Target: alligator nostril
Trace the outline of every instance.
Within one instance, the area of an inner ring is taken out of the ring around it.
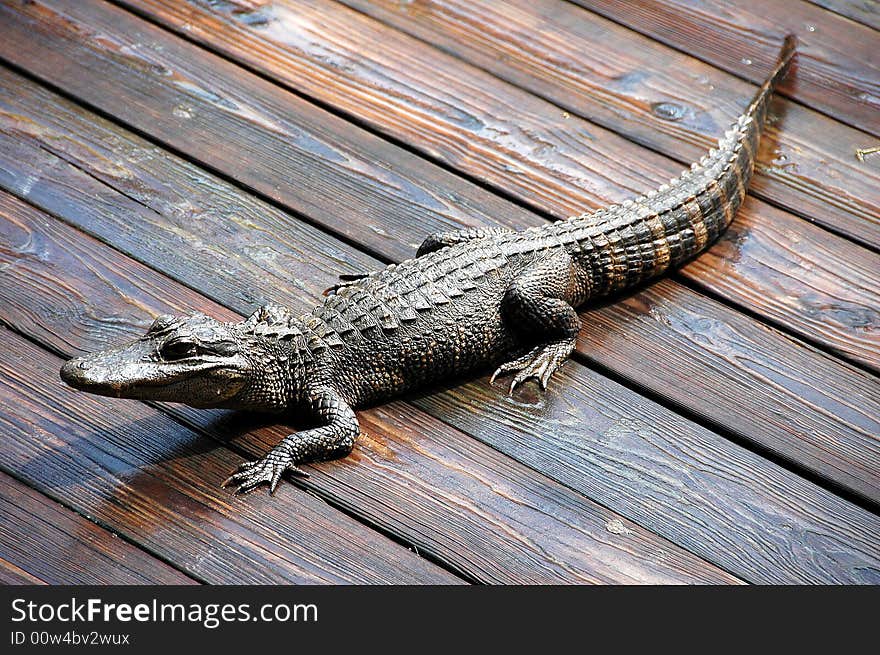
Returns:
[[[76,383],[82,379],[82,372],[85,371],[88,366],[82,359],[73,359],[65,363],[62,367],[60,373],[61,379],[70,386],[76,386]]]

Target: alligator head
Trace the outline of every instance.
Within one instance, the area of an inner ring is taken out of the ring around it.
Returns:
[[[134,399],[180,402],[196,407],[221,407],[277,411],[284,408],[289,390],[290,374],[276,363],[290,358],[278,356],[279,344],[254,334],[250,323],[225,323],[201,314],[182,317],[164,315],[157,318],[142,337],[118,347],[68,361],[61,369],[61,378],[69,385],[79,390],[106,396]]]

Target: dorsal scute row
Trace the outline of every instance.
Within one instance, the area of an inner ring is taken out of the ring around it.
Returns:
[[[451,247],[394,265],[338,289],[335,293],[328,296],[318,313],[343,339],[354,337],[355,330],[359,333],[378,331],[389,333],[404,325],[412,323],[435,308],[445,306],[479,286],[482,279],[489,273],[506,265],[506,258],[498,247],[471,250]]]
[[[270,303],[259,308],[242,323],[241,328],[245,333],[264,338],[276,340],[283,343],[289,343],[293,351],[306,354],[309,350],[309,342],[301,321],[290,309],[278,304]]]
[[[677,210],[707,191],[716,182],[725,176],[737,160],[752,119],[747,116],[741,116],[712,148],[699,160],[663,185],[639,196],[592,212],[588,212],[554,224],[554,232],[561,234],[576,230],[585,223],[598,226],[620,222],[627,223],[633,220],[641,220],[647,216]]]

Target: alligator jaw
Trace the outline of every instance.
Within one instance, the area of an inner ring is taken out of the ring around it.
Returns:
[[[60,372],[61,379],[72,388],[94,394],[119,398],[181,402],[195,406],[213,406],[225,400],[240,388],[240,382],[236,382],[234,373],[230,370],[226,385],[218,385],[215,393],[210,393],[207,378],[218,374],[220,370],[229,366],[231,362],[210,361],[193,359],[174,362],[165,362],[156,357],[154,344],[148,340],[137,340],[125,346],[70,360],[63,365]]]
[[[61,379],[70,386],[79,390],[101,395],[116,397],[132,397],[133,392],[154,382],[157,367],[150,343],[143,341],[135,341],[124,346],[70,360],[64,364],[61,370]]]

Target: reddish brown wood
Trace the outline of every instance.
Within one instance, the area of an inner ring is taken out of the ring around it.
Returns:
[[[780,37],[787,33],[797,34],[800,42],[796,77],[782,87],[781,92],[844,122],[880,136],[880,122],[876,113],[880,105],[880,60],[877,56],[877,35],[875,31],[801,0],[706,0],[696,3],[686,0],[641,0],[637,4],[620,0],[573,0],[581,5],[747,79],[760,83],[763,73],[774,61]]]
[[[449,227],[444,215],[412,209],[428,198],[448,198],[454,214],[473,224],[491,224],[493,214],[507,225],[522,228],[541,219],[507,202],[502,212],[497,197],[478,190],[408,154],[363,133],[271,86],[193,47],[181,44],[160,30],[149,28],[126,13],[81,18],[99,21],[108,34],[119,27],[132,44],[161,41],[161,48],[150,57],[166,57],[169,65],[187,61],[216,97],[232,97],[266,116],[267,106],[286,104],[287,118],[278,106],[271,114],[273,121],[288,128],[286,140],[266,129],[265,120],[231,123],[228,111],[188,94],[184,95],[203,118],[197,134],[180,129],[168,97],[184,97],[166,74],[143,77],[124,60],[117,68],[103,70],[107,59],[96,57],[92,48],[102,49],[100,41],[52,38],[53,29],[45,33],[50,47],[38,57],[22,56],[41,73],[144,128],[184,147],[189,153],[256,187],[285,190],[284,201],[330,228],[339,230],[391,258],[412,254],[413,245],[427,233]],[[656,376],[645,375],[651,391],[664,396],[669,383],[681,384],[680,394],[689,409],[722,426],[754,399],[755,412],[748,412],[736,422],[737,436],[776,451],[868,498],[878,498],[878,470],[855,465],[850,472],[848,444],[865,442],[858,452],[873,453],[877,443],[871,433],[840,415],[834,390],[823,396],[826,380],[836,381],[828,388],[849,387],[851,395],[862,395],[877,382],[808,348],[803,349],[812,365],[792,370],[786,362],[789,351],[803,346],[773,331],[761,329],[773,366],[785,370],[792,389],[814,386],[821,392],[809,400],[799,400],[796,390],[780,395],[786,402],[778,407],[766,407],[759,401],[769,381],[754,370],[735,361],[721,391],[707,392],[706,385],[716,384],[717,350],[695,351],[702,356],[693,360],[693,337],[664,332],[664,345],[689,354],[689,363],[699,367],[708,383],[699,378],[679,379],[658,362]],[[342,144],[329,148],[337,132],[344,132],[350,158],[375,146],[379,160],[391,155],[420,173],[401,185],[373,187],[375,164],[364,159],[338,158]],[[634,352],[651,352],[651,341],[629,351],[627,342],[620,342],[615,353],[589,353],[627,376],[627,366],[620,363]],[[737,314],[719,304],[700,300],[704,312],[722,324],[740,321]],[[310,121],[323,119],[321,146],[289,122],[290,115],[318,130]],[[240,153],[229,163],[228,142],[240,138],[241,152],[268,153],[242,168]],[[148,98],[138,95],[122,102],[120,93],[134,78],[151,90]],[[277,261],[279,272],[272,287],[280,301],[289,293],[289,277]],[[20,39],[14,21],[7,22],[15,52],[28,49],[31,39]],[[299,151],[289,143],[308,143],[310,156],[319,158],[322,164],[297,160]],[[396,198],[391,205],[378,200],[371,191],[381,187]],[[779,412],[801,417],[793,427],[779,424]],[[74,190],[92,185],[87,175],[77,174]],[[89,3],[79,3],[71,11],[98,11]],[[354,161],[360,173],[355,177],[341,164]],[[268,277],[262,273],[250,286],[266,286]],[[28,197],[36,202],[40,185],[28,189]],[[28,22],[30,31],[48,30],[48,26]],[[359,181],[363,188],[347,201],[347,184],[353,193]],[[76,61],[76,70],[58,72],[58,68]],[[801,463],[803,443],[813,455]],[[338,192],[330,195],[321,192],[335,183]],[[133,186],[129,181],[113,179],[113,185]],[[363,142],[356,151],[351,149],[356,138]],[[137,102],[142,103],[142,111],[132,111]],[[288,164],[278,167],[279,158]],[[112,179],[101,173],[98,179]]]
[[[562,118],[558,108],[351,10],[326,0],[266,3],[257,13],[167,0],[131,0],[138,10],[297,89],[351,114],[395,138],[415,144],[423,152],[489,183],[544,211],[560,217],[619,200],[657,186],[679,172],[680,165],[575,117]],[[684,275],[698,285],[880,372],[880,298],[871,278],[873,270],[880,268],[880,257],[765,204],[751,201],[743,208],[734,233],[725,238],[724,256],[685,270]],[[843,178],[801,137],[798,146],[765,140],[765,150],[797,151],[798,171],[815,171],[819,179],[798,177],[797,185],[788,189],[794,208],[824,219],[838,209],[853,219],[866,212],[880,221],[880,177],[873,186],[851,156],[844,162],[827,152],[820,155],[848,170]],[[811,120],[831,121],[808,111],[802,116],[786,116],[779,127],[781,137],[805,123],[816,132],[822,132]],[[850,208],[856,213],[847,212],[840,199],[858,196],[873,207]],[[822,199],[809,193],[820,187]],[[790,167],[767,167],[786,172]],[[848,188],[843,196],[837,186]]]
[[[211,484],[240,462],[240,457],[215,444],[206,449],[191,431],[146,405],[132,402],[122,417],[117,404],[109,399],[85,395],[73,396],[55,376],[62,361],[5,329],[0,329],[0,396],[10,410],[3,417],[4,446],[0,458],[3,466],[37,489],[83,513],[100,518],[102,523],[176,564],[190,575],[211,583],[349,582],[454,583],[458,579],[352,520],[315,497],[291,486],[275,497],[256,496],[243,503]]]
[[[3,568],[11,573],[19,570],[26,573],[20,583],[33,583],[28,577],[52,584],[195,584],[194,580],[138,548],[0,471],[0,551],[6,564]]]
[[[501,4],[485,1],[439,0],[421,12],[390,0],[346,0],[349,4],[555,103],[557,111],[542,121],[558,131],[571,124],[557,118],[566,109],[687,164],[703,155],[748,103],[756,88],[713,67],[566,2],[555,0],[513,0]],[[771,110],[776,123],[770,126],[759,154],[758,174],[752,185],[753,193],[796,213],[876,247],[880,246],[880,203],[878,169],[855,158],[856,149],[874,143],[869,136],[783,98],[776,98]],[[626,147],[617,147],[617,162],[639,169],[639,155],[625,155]],[[377,75],[375,84],[389,84]],[[274,52],[264,53],[271,64]],[[774,58],[780,39],[772,47]],[[522,120],[516,112],[510,120]]]
[[[37,2],[23,6],[0,5],[0,55],[155,138],[205,162],[223,173],[341,234],[349,232],[354,221],[371,237],[362,245],[403,258],[412,254],[418,243],[401,242],[398,235],[410,235],[416,225],[428,230],[459,228],[476,219],[491,220],[492,216],[527,216],[528,212],[503,199],[461,182],[458,178],[268,83],[115,7],[93,0],[73,3]]]
[[[851,19],[864,25],[880,30],[880,4],[875,0],[809,0],[814,4]]]
[[[111,167],[109,172],[100,170],[103,166],[90,162],[92,158],[87,154],[79,153],[73,156],[69,155],[70,151],[83,142],[75,137],[68,142],[69,135],[62,130],[54,129],[51,133],[52,139],[34,139],[41,143],[51,142],[50,150],[56,147],[59,154],[41,159],[37,158],[39,165],[34,169],[38,172],[29,183],[27,176],[20,176],[14,173],[10,176],[10,185],[16,192],[26,196],[31,202],[40,203],[57,203],[52,206],[52,210],[65,215],[64,217],[80,215],[82,222],[91,225],[90,229],[98,231],[105,230],[106,234],[112,235],[113,230],[108,230],[106,226],[114,224],[114,217],[119,209],[138,206],[137,210],[131,212],[136,226],[142,219],[139,212],[143,212],[144,205],[153,209],[153,213],[167,218],[160,220],[152,219],[159,224],[165,223],[169,218],[173,228],[169,231],[173,234],[177,230],[178,239],[186,245],[191,244],[200,248],[206,248],[217,247],[213,240],[209,243],[199,242],[198,238],[202,228],[197,222],[202,216],[203,212],[197,210],[189,213],[183,211],[177,212],[174,206],[165,206],[163,199],[166,194],[156,182],[162,176],[155,176],[142,186],[137,175],[116,175],[119,171]],[[601,486],[600,490],[607,495],[611,503],[616,503],[627,508],[627,511],[639,517],[645,524],[657,523],[662,529],[678,535],[681,540],[698,552],[711,552],[715,558],[747,571],[756,571],[750,576],[759,579],[773,579],[777,580],[794,579],[870,579],[871,572],[877,569],[869,561],[864,560],[862,555],[857,555],[852,559],[835,554],[828,558],[822,557],[814,564],[811,560],[806,566],[806,571],[799,571],[800,561],[803,557],[789,559],[787,548],[788,544],[784,533],[774,533],[772,540],[756,550],[769,552],[771,559],[776,557],[780,549],[784,552],[781,561],[769,567],[769,574],[766,565],[761,567],[762,559],[767,553],[753,553],[755,541],[750,531],[742,532],[740,521],[742,517],[740,512],[745,511],[747,516],[761,516],[755,508],[759,506],[763,507],[767,502],[771,508],[769,516],[779,516],[777,507],[788,507],[790,495],[785,494],[781,495],[779,501],[769,500],[766,492],[761,485],[736,493],[737,489],[735,485],[731,487],[729,482],[724,482],[722,486],[731,492],[727,503],[720,503],[723,509],[719,512],[722,517],[710,521],[710,526],[698,535],[690,533],[687,529],[679,531],[674,522],[670,521],[670,525],[664,525],[664,512],[669,511],[675,516],[680,516],[682,511],[674,502],[668,507],[663,506],[657,507],[660,503],[649,495],[644,498],[644,502],[636,504],[628,504],[634,498],[641,500],[640,493],[632,491],[633,485],[637,486],[637,482],[627,471],[631,471],[633,467],[633,460],[627,460],[620,469],[624,472],[619,478],[630,481],[630,486],[615,487]],[[228,93],[217,93],[212,91],[213,95],[205,93],[206,88],[214,89],[213,82],[216,78],[210,78],[203,80],[197,76],[193,79],[206,86],[199,86],[201,98],[196,98],[201,104],[197,104],[196,114],[200,114],[204,111],[217,111],[216,116],[199,116],[198,135],[203,140],[207,131],[209,137],[208,144],[199,144],[191,134],[183,135],[186,139],[191,139],[187,143],[188,152],[198,152],[198,158],[205,158],[205,154],[210,152],[211,147],[221,152],[226,143],[218,138],[222,133],[212,131],[217,123],[223,124],[225,119],[230,122],[224,124],[231,128],[225,135],[227,139],[237,136],[243,130],[253,129],[251,121],[229,121],[229,106],[221,101],[230,97]],[[241,279],[238,289],[240,294],[247,295],[249,289],[268,286],[275,288],[282,289],[285,294],[290,294],[290,298],[283,298],[284,301],[294,305],[298,302],[302,302],[302,298],[297,292],[290,289],[289,275],[285,277],[282,265],[270,260],[266,267],[277,272],[267,276],[262,265],[266,263],[263,258],[257,257],[260,267],[250,269],[251,263],[244,264],[242,271],[238,275]],[[621,388],[617,385],[611,384],[601,378],[597,378],[602,381],[602,387],[608,390],[606,397],[613,399],[613,407],[629,420],[639,417],[652,417],[652,411],[659,411],[662,416],[675,416],[662,409],[652,410],[656,406]],[[848,521],[850,517],[857,519],[850,524],[859,524],[865,515],[872,516],[855,508],[855,515],[851,505],[843,503],[832,495],[811,485],[799,486],[795,484],[793,497],[803,494],[810,498],[818,499],[819,504],[831,503],[830,516],[846,516]],[[122,170],[132,172],[142,170],[145,166],[149,169],[149,164],[140,163],[136,160],[142,157],[144,161],[148,161],[152,156],[161,158],[160,153],[146,149],[132,151],[129,160],[122,154],[128,141],[123,137],[122,142],[117,144],[117,148],[110,147],[106,150],[114,154],[109,160],[118,165],[122,160]],[[719,504],[716,498],[718,479],[710,474],[703,478],[697,474],[699,468],[694,472],[688,473],[701,481],[695,485],[698,491],[690,498],[690,504],[696,504],[700,512],[704,511],[706,507],[713,507]],[[254,162],[254,166],[263,166],[259,176],[254,176],[252,172],[248,172],[247,167],[241,167],[240,171],[249,185],[254,180],[258,181],[257,188],[264,184],[268,189],[273,182],[273,177],[288,173],[288,169],[277,166],[280,160],[274,156],[268,160],[259,160]],[[198,251],[192,247],[188,250],[180,248],[177,241],[170,241],[168,236],[160,231],[160,238],[156,240],[167,245],[162,246],[167,254],[175,255],[182,258],[172,262],[176,266],[178,271],[186,271],[185,267],[180,262],[188,260],[191,266],[199,267],[198,257],[193,255]],[[443,194],[448,194],[450,189],[459,189],[454,177],[448,176],[438,184],[438,190],[426,194],[421,191],[422,187],[407,187],[401,197],[410,199],[417,202],[427,197],[447,198]],[[374,162],[370,160],[368,155],[359,153],[369,153],[373,147],[367,137],[363,137],[362,141],[354,140],[364,146],[359,150],[352,147],[340,150],[349,153],[354,153],[353,157],[343,160],[347,163],[354,162],[358,166],[371,173],[376,170]],[[236,79],[231,88],[237,89],[234,93],[238,93],[242,90],[257,92],[250,96],[248,102],[257,97],[258,103],[265,103],[267,98],[279,98],[283,96],[261,95],[260,88],[249,86],[250,77],[244,75],[244,79]],[[351,213],[343,192],[341,203],[332,204],[340,198],[336,195],[330,196],[330,200],[318,197],[326,210],[334,210],[348,213],[347,219],[350,225]],[[164,268],[165,262],[154,258],[158,251],[154,250],[155,245],[151,244],[135,244],[131,247],[137,246],[138,256],[152,261],[156,265]],[[666,454],[671,445],[668,441],[664,441],[663,429],[656,436],[652,434],[652,441],[657,440],[657,445],[654,450],[662,461],[671,461]],[[112,49],[106,53],[112,58],[121,50],[127,57],[140,48],[140,39],[135,38],[130,45],[122,45],[119,50]],[[798,530],[803,529],[812,534],[817,528],[810,509],[810,517],[798,517],[796,523]],[[127,89],[132,88],[132,80],[130,76],[123,76],[119,83],[114,86],[107,85],[106,89],[112,89],[114,93],[128,93]],[[162,112],[154,112],[155,116],[151,116],[160,132],[164,129],[166,135],[173,141],[173,132],[168,125],[162,123],[163,117]],[[736,460],[739,452],[747,453],[733,446],[711,434],[710,444],[720,443],[722,448],[732,448],[729,459]],[[210,282],[211,276],[202,272],[191,272],[182,279],[192,279],[207,280],[207,283],[201,282],[207,289],[211,289]],[[99,193],[97,199],[99,205],[113,197],[115,193],[124,197],[114,199],[115,204],[111,203],[104,215],[95,208],[96,202],[95,193]],[[332,137],[332,130],[322,130],[320,134],[324,140],[312,141],[313,150],[321,150],[316,146],[328,143],[339,144],[335,141],[325,136],[329,133]],[[408,235],[393,233],[393,237],[389,241],[392,248],[402,248],[407,245],[404,238]],[[869,535],[868,543],[876,543],[876,527],[868,522],[864,529],[860,528],[864,534]],[[581,462],[579,469],[590,468],[589,452],[577,451],[577,457]],[[186,82],[181,88],[180,79],[171,75],[174,81],[171,85],[171,89],[191,89],[192,80],[185,78]],[[543,462],[544,469],[555,476],[560,474],[555,463],[558,459]],[[131,111],[123,107],[121,111],[126,114],[128,120],[136,122],[142,120],[137,115],[137,111]],[[386,154],[390,153],[399,158],[396,162],[408,164],[410,160],[392,149],[381,151]],[[252,116],[255,114],[243,111],[242,107],[249,108],[253,106],[246,103],[236,107],[234,112],[236,116],[248,115]],[[512,443],[508,442],[506,447],[510,449],[521,447],[522,441],[514,434]],[[743,472],[737,472],[730,478],[737,480],[751,480],[752,476]],[[285,113],[280,111],[270,116],[273,120],[278,116],[278,120],[274,123],[280,126],[285,119]],[[228,260],[232,262],[243,261],[250,262],[250,257],[236,257],[229,251]],[[769,334],[771,345],[775,345],[779,342],[774,338],[772,332],[764,333],[759,332],[758,336],[764,340]],[[297,136],[301,143],[304,137],[302,132],[287,131],[284,137],[290,139],[291,135]],[[771,472],[770,477],[763,479],[779,480],[775,472],[780,470],[772,465],[768,468]],[[728,543],[728,537],[731,533],[737,536],[738,545],[731,547]],[[698,518],[692,522],[685,520],[683,524],[690,527],[703,524]],[[609,528],[606,524],[606,532],[613,534],[620,531],[616,523]],[[163,73],[173,69],[164,69],[159,68],[150,70],[163,77],[169,77]],[[153,237],[154,232],[148,230],[140,241],[150,241]],[[111,34],[113,39],[119,38],[112,28],[103,33],[102,39]],[[604,434],[603,429],[590,426],[589,434]],[[801,484],[797,477],[782,471],[785,480],[793,480]],[[346,123],[327,118],[328,122],[333,123],[333,127],[344,127]],[[339,148],[324,148],[322,154],[326,157],[328,152],[333,153],[340,152]],[[468,186],[463,186],[466,192],[462,197],[469,198],[480,198],[479,194],[468,195]],[[132,91],[135,95],[128,100],[139,98],[144,89],[136,87],[137,91]],[[180,109],[176,118],[183,120],[188,110]],[[310,173],[325,175],[319,166],[313,169],[309,169]],[[517,221],[519,216],[528,216],[523,212],[514,208],[514,216]],[[820,518],[817,519],[819,526],[824,526],[827,522],[820,511]],[[722,538],[714,536],[712,532],[717,526],[721,527],[719,534],[725,536]],[[176,46],[172,43],[163,43],[161,45],[162,51]],[[99,302],[103,296],[99,293],[95,293],[94,297],[99,307],[104,306]],[[237,274],[225,273],[223,284],[227,284],[226,280],[235,277]],[[586,403],[590,407],[593,400],[585,395],[583,399],[578,401]],[[266,127],[265,121],[257,120],[258,131]],[[687,381],[691,385],[690,389],[699,392],[700,387],[693,382]],[[210,200],[199,200],[196,204],[196,209],[202,201],[206,207],[211,205]],[[260,223],[242,225],[254,231]],[[373,210],[380,215],[383,207],[380,202]],[[90,96],[92,101],[104,102],[99,95]],[[262,274],[257,277],[249,277],[251,270],[258,271]],[[275,184],[291,184],[288,180],[282,180],[275,179]],[[706,305],[711,315],[715,317],[713,304]],[[387,230],[382,227],[383,223],[379,223],[373,226],[389,234]],[[705,431],[694,428],[698,437],[703,437]],[[91,219],[83,218],[89,215],[89,211],[99,214]],[[741,381],[737,381],[733,388],[737,392],[741,387]],[[256,115],[258,119],[265,119],[266,115],[258,111]],[[412,158],[415,167],[422,166],[417,158]],[[148,120],[142,124],[149,127],[143,128],[153,132]],[[381,446],[388,446],[378,437],[375,441]],[[810,415],[807,423],[818,420],[816,416]],[[663,466],[649,467],[651,471],[662,470]],[[209,182],[203,184],[209,189],[217,185]],[[357,498],[358,502],[352,502],[352,506],[360,506],[364,504]],[[408,424],[416,419],[408,416],[404,422]],[[491,454],[491,450],[485,455],[480,450],[481,457],[485,459]],[[228,172],[227,166],[232,164],[224,163],[220,168]],[[676,335],[671,330],[668,334],[664,333],[664,338]],[[810,508],[814,506],[812,502],[808,500],[804,505]],[[64,82],[68,82],[70,78],[62,75],[60,79]],[[174,115],[174,109],[178,109],[177,105],[173,105],[173,109],[169,111],[169,115]],[[462,201],[460,197],[452,200],[453,205]],[[664,318],[671,318],[662,313],[663,307],[657,309]],[[311,216],[311,220],[328,220],[328,219]],[[672,288],[678,291],[682,291],[681,287],[673,284]],[[100,77],[91,81],[95,83],[103,83]],[[38,114],[36,119],[32,118],[32,122],[40,123],[40,119]],[[370,230],[363,230],[362,234],[369,237]],[[861,552],[862,546],[856,544],[856,552]],[[297,114],[295,110],[292,114],[297,115],[298,120],[302,119],[302,114]],[[26,140],[34,138],[25,131]],[[197,198],[209,198],[207,194],[200,196],[196,193]],[[427,218],[437,215],[426,211]],[[429,167],[424,170],[433,175],[433,170]],[[293,123],[283,123],[286,130]],[[436,183],[441,178],[428,177]],[[198,189],[203,183],[196,183],[193,188]],[[767,466],[766,462],[752,455],[757,461],[762,462]],[[179,239],[180,234],[187,234],[187,238]],[[144,59],[137,55],[133,58],[137,61]],[[98,162],[103,162],[103,156],[97,156]],[[52,184],[44,183],[58,180],[59,184]],[[687,339],[693,339],[695,334],[688,334]],[[99,67],[99,62],[92,61],[93,66]],[[787,404],[782,410],[787,412],[790,408]],[[551,435],[547,441],[555,440],[555,435]],[[328,166],[328,170],[335,171],[335,166]],[[102,185],[109,185],[109,190],[102,189]],[[88,193],[92,194],[91,199],[86,203]],[[274,153],[276,149],[269,146],[268,150]],[[769,489],[775,489],[773,483],[769,483]],[[358,134],[356,130],[352,130],[348,127],[349,132]],[[112,299],[116,293],[112,291],[109,295]],[[794,504],[800,508],[802,500]],[[153,223],[147,222],[145,224],[153,228]],[[53,331],[47,329],[46,334],[51,335]],[[228,220],[220,220],[221,224],[228,223]],[[165,97],[160,93],[155,95],[160,98]],[[83,87],[78,87],[77,93],[81,92]],[[247,243],[247,239],[242,239],[240,243]],[[174,244],[170,249],[166,246],[170,243]],[[78,329],[71,329],[70,332],[76,333]],[[836,532],[840,528],[833,528],[832,533]],[[448,181],[451,186],[443,188]],[[337,220],[336,216],[329,219],[330,221]],[[762,524],[763,520],[758,519],[757,524]],[[213,155],[206,158],[214,161]],[[722,450],[722,459],[727,451]],[[738,398],[739,402],[743,404],[743,398]],[[152,109],[162,106],[161,102]],[[178,61],[172,55],[171,61]],[[270,140],[270,146],[277,146]],[[233,226],[233,232],[240,228]],[[445,457],[449,451],[442,451]],[[624,530],[631,529],[624,524]],[[186,414],[181,414],[182,418],[187,418]],[[380,449],[384,456],[388,453]],[[334,162],[337,169],[340,163]],[[264,104],[258,108],[266,109]],[[617,434],[620,430],[616,432],[612,431],[612,435]],[[836,544],[837,538],[831,537]],[[152,59],[152,53],[146,59]],[[445,421],[447,417],[439,415]],[[696,442],[700,444],[700,439],[696,438]],[[361,233],[356,237],[361,240]],[[217,110],[218,103],[222,109]],[[223,159],[224,155],[219,160],[229,162]],[[137,78],[137,70],[133,75]],[[235,94],[231,96],[239,100]],[[62,133],[66,136],[58,138]],[[23,185],[15,187],[19,182]],[[487,216],[493,212],[485,212]],[[535,220],[533,216],[527,220]],[[788,511],[784,510],[784,514],[788,515]],[[353,214],[357,215],[356,207]],[[182,253],[186,253],[186,258],[183,257]],[[278,139],[279,144],[284,139]],[[184,231],[190,227],[190,232]],[[230,283],[230,289],[235,288]],[[584,369],[576,368],[578,372]],[[582,432],[578,438],[583,438]],[[529,441],[535,441],[533,436]],[[819,527],[821,532],[825,527]],[[846,534],[845,539],[851,538]],[[367,180],[371,180],[368,173]],[[352,189],[356,188],[352,182]],[[65,190],[65,186],[72,190]],[[106,306],[113,306],[112,302]],[[26,308],[23,313],[28,314]],[[656,423],[663,423],[660,419]],[[723,497],[727,499],[727,492]],[[854,561],[859,563],[850,565]],[[426,232],[430,226],[426,226]],[[623,493],[623,499],[619,494]],[[223,295],[217,294],[218,298]],[[99,310],[96,314],[101,315]],[[90,267],[86,266],[85,271]],[[743,523],[748,524],[748,520]],[[426,427],[432,424],[428,423]],[[830,565],[826,566],[829,561]]]
[[[707,440],[697,431],[667,423],[666,415],[642,404],[637,412],[629,411],[627,394],[603,384],[600,377],[584,368],[567,367],[557,383],[566,392],[496,403],[491,389],[481,382],[470,383],[455,393],[446,392],[419,399],[415,404],[433,412],[443,412],[444,420],[540,470],[550,470],[558,480],[609,505],[657,523],[671,539],[699,553],[708,548],[724,552],[724,565],[737,567],[747,580],[780,581],[789,578],[768,562],[790,559],[799,579],[816,581],[839,575],[842,558],[835,552],[840,543],[859,552],[855,559],[862,562],[837,579],[876,583],[880,580],[880,518],[860,509],[860,528],[851,522],[852,506],[831,494],[818,504],[815,486],[769,463],[764,458],[721,439]],[[794,507],[825,526],[819,531],[790,519]],[[755,503],[755,491],[780,496],[780,504]]]
[[[305,486],[367,521],[474,579],[486,582],[735,583],[737,579],[623,518],[410,407],[398,402],[379,411],[361,413],[365,436],[353,458],[319,467]],[[228,311],[4,194],[0,196],[0,244],[14,252],[17,244],[33,243],[43,255],[31,256],[26,250],[11,261],[0,259],[0,265],[15,263],[17,270],[11,287],[0,293],[0,319],[64,353],[102,347],[110,340],[141,333],[153,315],[188,307],[231,318]],[[321,523],[294,506],[307,494],[291,487],[271,498],[261,492],[239,500],[217,486],[234,467],[225,448],[200,445],[204,452],[184,471],[186,482],[217,503],[228,505],[227,512],[246,526],[272,505],[267,521],[282,513],[311,531],[308,540],[282,524],[276,539],[290,540],[297,551],[310,549],[331,559],[330,571],[352,567],[351,576],[368,576],[361,567],[375,566],[378,558],[393,568],[395,556],[382,537],[376,544],[365,540],[360,532],[346,536],[347,516],[330,528],[330,509]],[[280,419],[166,408],[186,423],[224,443],[232,442],[251,457],[261,454],[291,431],[288,426],[266,427],[249,434],[255,424],[274,424]],[[131,447],[152,450],[142,442],[154,440],[161,414],[140,429],[130,421],[149,410],[138,403],[102,400],[107,424],[127,426]],[[29,388],[49,387],[60,404],[76,404],[83,396],[57,386],[57,366],[34,376]],[[128,465],[144,477],[154,476],[155,464],[132,461]],[[400,579],[407,581],[414,558],[408,552],[400,561]],[[205,539],[223,541],[222,527],[207,517],[210,533]],[[176,513],[176,506],[166,506],[167,495],[156,498],[154,512]],[[58,299],[70,296],[79,312],[67,314]],[[120,500],[120,513],[136,513],[136,504]],[[605,531],[608,524],[624,526],[619,536]],[[94,436],[96,449],[103,447],[103,429]],[[451,574],[438,575],[434,582],[455,581]],[[655,563],[658,550],[669,554],[662,563]],[[310,542],[328,540],[331,545],[322,549]],[[124,316],[136,317],[135,324],[119,321]]]
[[[589,387],[572,395],[564,378],[553,397],[576,412],[552,430],[536,416],[517,419],[542,426],[525,440],[513,432],[498,446],[556,476],[594,480],[591,492],[604,506],[621,508],[639,521],[671,536],[688,548],[734,571],[746,571],[751,581],[863,580],[870,567],[858,545],[855,554],[821,556],[820,567],[789,549],[786,533],[761,530],[757,548],[753,529],[741,526],[761,525],[770,515],[811,534],[835,535],[841,527],[828,517],[838,517],[867,535],[875,534],[871,515],[620,387],[573,364]],[[553,561],[570,562],[574,552],[594,560],[596,551],[571,536],[570,528],[555,526],[546,515],[565,515],[582,502],[549,482],[445,427],[455,413],[430,408],[443,423],[398,403],[360,415],[368,434],[352,459],[312,468],[311,488],[469,574],[484,580],[534,580],[550,575],[548,568],[533,569],[522,563],[522,543],[536,541],[544,554],[563,548]],[[99,348],[123,335],[117,331],[120,317],[179,310],[186,306],[217,314],[222,312],[186,290],[130,264],[105,249],[83,248],[83,237],[57,226],[49,233],[34,219],[27,233],[9,238],[11,243],[33,243],[44,256],[22,258],[7,300],[0,296],[0,307],[7,307],[6,320],[61,351]],[[285,434],[282,428],[254,431],[251,437],[239,438],[251,429],[253,418],[168,407],[184,422],[220,439],[230,439],[255,454]],[[152,171],[137,178],[164,181],[169,188],[186,189],[197,203],[202,185],[228,198],[220,182],[188,186],[186,179],[200,179],[196,169],[165,156],[144,157],[135,140],[118,131],[116,144],[129,156],[118,160]],[[52,198],[51,189],[83,189],[58,203],[72,219],[80,211],[99,223],[105,219],[94,203],[94,190],[56,161],[52,178],[41,177],[39,198]],[[654,464],[644,464],[645,457],[606,452],[600,437],[615,425],[654,423],[661,427],[651,434],[649,452]],[[509,400],[480,381],[480,393],[492,397],[475,405],[469,392],[458,398],[458,406],[474,416],[504,415],[512,405],[528,411],[528,405]],[[691,480],[687,505],[666,496],[667,473],[672,468]],[[720,460],[719,470],[706,473],[704,464],[682,465],[677,455],[666,455],[680,448]],[[245,258],[233,258],[241,290],[260,285]],[[52,281],[73,279],[81,290],[69,311],[39,304],[42,298],[58,304],[67,301],[69,283]],[[130,228],[159,245],[167,238],[153,225],[131,221]],[[235,202],[250,215],[259,216],[261,204],[241,194]],[[509,542],[498,535],[527,535],[533,521],[544,535]],[[298,308],[308,302],[295,291],[280,299]],[[547,453],[564,451],[568,467],[561,471]],[[126,329],[134,332],[149,320],[132,318]],[[596,468],[597,458],[616,468],[612,475]],[[613,516],[604,520],[605,530],[621,531]],[[726,461],[741,463],[744,468],[725,472]],[[42,290],[23,287],[29,280],[41,280]],[[163,186],[149,192],[159,207]],[[566,565],[566,580],[577,570],[576,560]],[[669,444],[672,435],[683,435],[684,445]],[[118,290],[133,287],[140,289],[135,297]],[[460,533],[466,532],[469,549],[462,548]],[[576,521],[565,525],[584,525],[582,508]],[[472,430],[482,438],[487,426]],[[18,216],[22,205],[10,200]],[[279,273],[268,282],[281,285]],[[126,270],[123,280],[111,271]],[[513,520],[518,527],[497,527]],[[492,422],[502,427],[507,419]]]
[[[5,585],[44,585],[46,582],[25,571],[9,561],[0,558],[0,584]]]

